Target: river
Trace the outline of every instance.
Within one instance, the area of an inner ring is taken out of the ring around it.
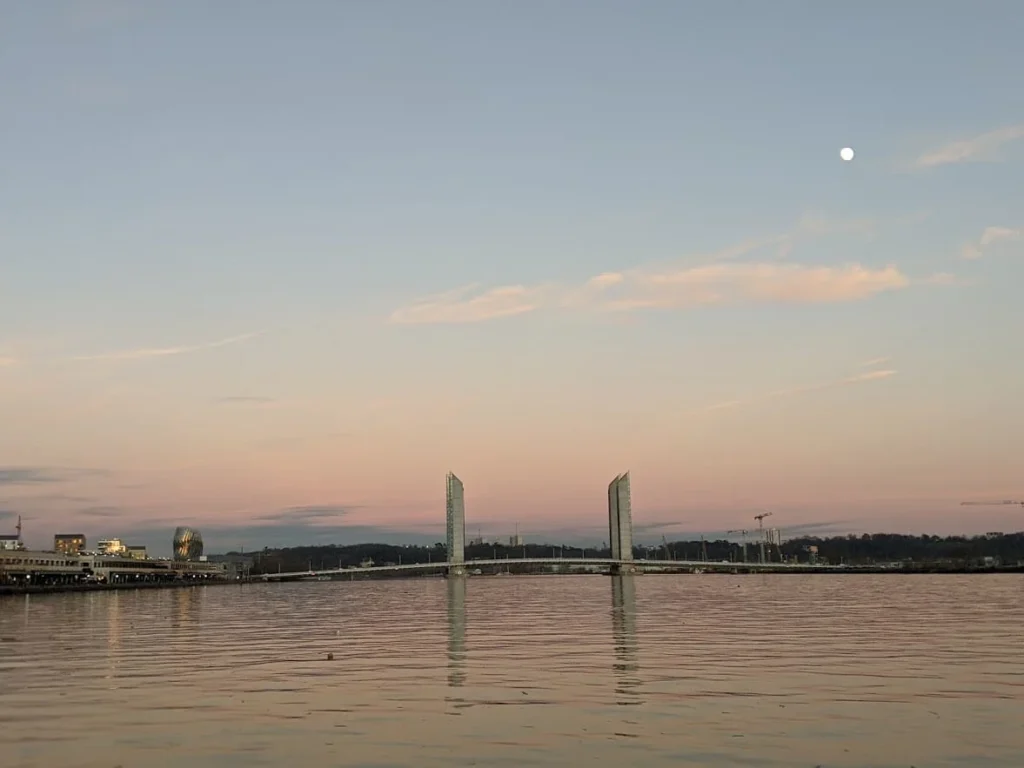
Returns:
[[[1024,578],[1017,576],[704,575],[529,576],[241,585],[0,598],[0,763],[7,768],[191,768],[317,766],[611,766],[825,766],[1024,766]]]

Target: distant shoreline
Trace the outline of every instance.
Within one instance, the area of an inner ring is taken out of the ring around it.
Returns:
[[[9,596],[74,592],[85,592],[183,588],[217,586],[242,583],[238,581],[216,580],[206,580],[193,582],[149,582],[106,584],[92,583],[72,584],[36,585],[27,586],[17,585],[0,585],[0,597]]]
[[[1024,574],[1024,566],[981,567],[973,568],[949,568],[933,567],[889,568],[866,566],[836,567],[829,569],[798,568],[762,571],[748,570],[739,565],[736,569],[722,567],[696,572],[688,569],[672,570],[645,570],[628,575],[645,577],[668,576],[753,576],[770,574],[779,575],[820,575],[825,576],[878,575],[961,575]],[[444,578],[444,574],[435,572],[405,572],[395,571],[375,572],[371,569],[347,571],[317,579],[311,579],[307,576],[281,579],[263,579],[259,574],[251,577],[252,583],[278,583],[374,581]],[[570,572],[486,570],[482,573],[467,573],[460,578],[478,579],[503,578],[514,576],[525,577],[588,576],[610,577],[609,571]]]
[[[801,569],[760,572],[743,570],[741,565],[736,571],[729,569],[712,569],[699,573],[688,571],[650,571],[631,575],[640,576],[725,576],[794,575],[846,576],[855,575],[963,575],[1024,574],[1024,566],[1011,566],[980,568],[941,568],[937,567],[887,568],[864,566],[823,570]],[[187,588],[254,583],[301,583],[309,579],[262,580],[259,575],[243,581],[216,580],[195,582],[175,582],[104,584],[67,584],[20,586],[16,585],[0,585],[0,597],[41,594]],[[334,582],[396,580],[436,578],[441,574],[424,574],[380,573],[354,571],[324,580]],[[575,573],[527,572],[509,573],[468,574],[466,578],[487,578],[510,576],[542,577],[565,576],[610,576],[608,572]]]

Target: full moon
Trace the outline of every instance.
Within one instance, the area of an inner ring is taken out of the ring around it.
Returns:
[[[855,154],[853,148],[845,147],[840,150],[840,156],[842,160],[848,162],[854,158]]]

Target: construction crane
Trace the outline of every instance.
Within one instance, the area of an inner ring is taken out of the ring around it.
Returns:
[[[735,530],[726,531],[728,535],[739,534],[741,543],[742,553],[742,558],[744,563],[748,562],[747,545],[746,536],[751,532],[745,529],[737,529]]]
[[[758,521],[759,527],[760,543],[759,541],[760,549],[760,562],[765,564],[765,540],[763,524],[763,519],[767,517],[772,516],[772,512],[768,511],[754,516],[754,519]]]
[[[974,505],[997,506],[1011,505],[1014,506],[1020,506],[1024,507],[1024,501],[1016,500],[1002,500],[998,501],[967,501],[961,502],[961,505]]]

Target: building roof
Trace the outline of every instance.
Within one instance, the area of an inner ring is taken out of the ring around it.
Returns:
[[[76,533],[71,534],[55,534],[54,538],[57,539],[85,538],[84,534]]]
[[[0,534],[0,540],[13,541],[20,540],[20,536],[16,534]]]

